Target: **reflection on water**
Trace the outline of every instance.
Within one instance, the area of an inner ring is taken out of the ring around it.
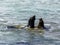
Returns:
[[[0,31],[0,44],[5,45],[5,44],[8,44],[8,45],[19,45],[20,44],[21,45],[22,44],[22,45],[39,45],[40,43],[41,45],[50,45],[51,44],[51,45],[54,45],[54,44],[60,44],[60,41],[59,38],[58,38],[59,36],[57,36],[58,34],[57,32],[56,35],[54,35],[55,33],[52,32],[48,32],[49,31],[45,32],[45,34],[42,35],[40,33],[32,32],[24,29],[24,30],[23,29],[14,29],[12,30],[11,28],[10,30],[5,30],[5,31],[3,30]],[[53,34],[53,35],[52,34]],[[54,35],[54,36],[53,35]]]

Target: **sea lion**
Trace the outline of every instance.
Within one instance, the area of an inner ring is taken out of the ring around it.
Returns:
[[[28,25],[27,26],[31,28],[32,28],[36,27],[34,26],[35,22],[35,15],[31,17],[30,18],[28,22]]]
[[[44,28],[44,22],[42,18],[40,18],[39,21],[38,26],[36,27],[40,28]]]

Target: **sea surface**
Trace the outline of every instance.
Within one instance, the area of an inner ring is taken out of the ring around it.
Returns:
[[[0,45],[60,45],[60,0],[0,0]],[[26,28],[20,29],[8,29],[7,26],[10,25],[25,25],[23,26],[27,25],[28,21],[31,16],[34,16],[32,15],[36,15],[36,18],[35,25],[37,25],[40,18],[43,18],[45,25],[45,27],[47,27],[49,31],[46,30],[44,33],[44,34],[41,35],[40,33],[36,32],[32,32],[25,29]]]

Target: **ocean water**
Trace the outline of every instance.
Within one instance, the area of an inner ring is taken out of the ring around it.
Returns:
[[[60,45],[60,0],[0,0],[0,45]],[[7,29],[6,27],[9,25],[27,25],[28,21],[28,20],[31,16],[35,15],[36,15],[36,18],[35,25],[39,24],[38,23],[39,18],[41,18],[42,17],[44,21],[46,27],[49,28],[49,31],[44,31],[46,32],[42,35],[39,34],[41,33],[36,32],[32,32],[28,31],[25,29]]]

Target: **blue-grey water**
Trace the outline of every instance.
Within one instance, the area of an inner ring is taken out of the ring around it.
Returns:
[[[0,0],[0,45],[60,45],[60,0]],[[41,18],[42,17],[45,23],[45,26],[49,28],[49,31],[44,31],[46,32],[42,35],[39,34],[41,33],[36,32],[31,32],[25,29],[8,29],[6,28],[8,24],[9,25],[27,25],[28,20],[31,16],[35,15],[36,15],[36,18],[35,25],[39,24],[38,23],[39,18]]]

